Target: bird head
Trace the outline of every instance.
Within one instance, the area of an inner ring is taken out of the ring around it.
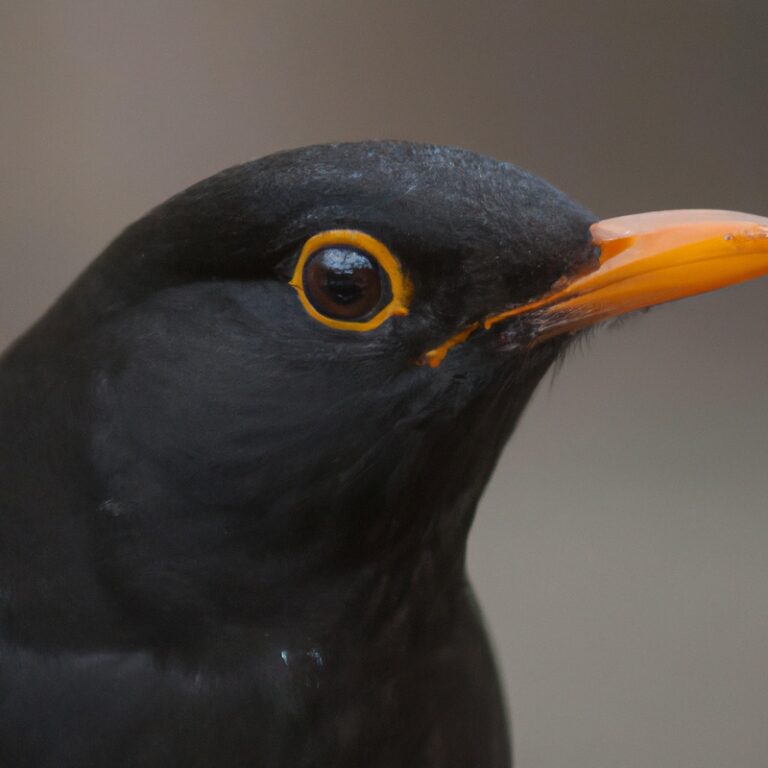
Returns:
[[[132,226],[110,246],[12,355],[42,344],[47,351],[46,375],[70,383],[50,390],[68,392],[71,460],[88,469],[88,511],[83,517],[94,572],[131,613],[178,636],[223,622],[288,624],[298,616],[318,632],[347,615],[377,615],[406,596],[432,603],[436,593],[462,581],[464,548],[475,507],[507,438],[541,376],[578,333],[604,318],[768,273],[768,220],[733,214],[688,211],[600,221],[540,179],[507,164],[461,150],[393,142],[312,147],[278,154],[225,171],[172,198]]]

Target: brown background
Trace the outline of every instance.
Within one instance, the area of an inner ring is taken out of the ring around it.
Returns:
[[[173,192],[225,166],[284,147],[331,140],[389,137],[457,144],[508,159],[543,175],[603,216],[666,207],[722,207],[768,214],[768,2],[649,0],[635,3],[546,0],[535,2],[301,2],[0,0],[0,347],[27,326],[119,229]],[[540,388],[485,497],[471,543],[471,568],[494,635],[514,720],[518,768],[681,768],[764,767],[768,762],[768,356],[768,284],[765,280],[656,310],[597,336]]]

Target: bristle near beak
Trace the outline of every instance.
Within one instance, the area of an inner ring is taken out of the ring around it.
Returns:
[[[507,319],[525,315],[535,319],[534,343],[565,333],[576,331],[604,320],[637,310],[715,290],[768,274],[768,218],[736,212],[703,210],[674,210],[633,215],[596,222],[591,228],[593,243],[599,254],[594,269],[561,280],[551,292],[530,302],[491,315],[424,355],[423,361],[434,367],[440,364],[449,350],[466,339],[480,327],[487,329]]]

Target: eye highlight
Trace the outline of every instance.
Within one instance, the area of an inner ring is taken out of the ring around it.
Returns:
[[[384,292],[384,282],[378,265],[373,259],[363,252],[345,247],[331,246],[314,252],[307,260],[303,274],[304,291],[311,304],[329,318],[344,320],[358,320],[367,318],[372,312],[380,306]]]
[[[330,230],[313,236],[304,244],[290,283],[297,292],[304,308],[312,317],[330,327],[345,330],[365,331],[375,329],[393,315],[406,315],[412,291],[411,285],[404,276],[399,263],[384,244],[367,234],[353,230]]]

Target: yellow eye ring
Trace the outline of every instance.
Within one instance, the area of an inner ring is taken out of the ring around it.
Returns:
[[[329,327],[340,330],[367,331],[377,328],[392,316],[403,316],[409,313],[408,307],[413,291],[412,285],[404,275],[400,263],[382,242],[362,231],[339,229],[325,231],[312,236],[304,243],[295,269],[289,284],[295,289],[304,308],[310,316]],[[331,248],[346,249],[359,253],[379,269],[388,281],[390,297],[388,302],[372,316],[359,320],[332,317],[319,310],[310,298],[305,281],[306,270],[311,258],[320,252]]]

